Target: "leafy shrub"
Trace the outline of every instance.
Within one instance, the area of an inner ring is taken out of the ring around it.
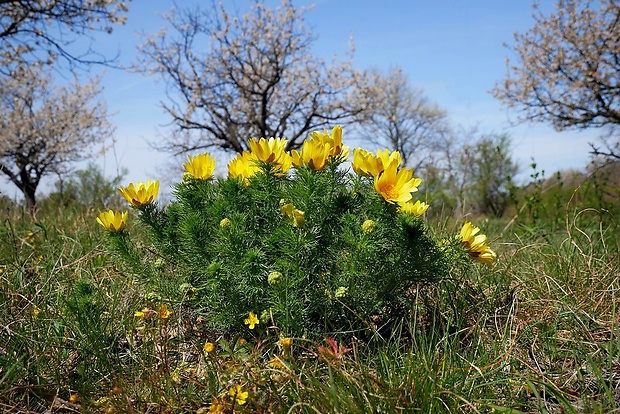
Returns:
[[[426,208],[410,201],[419,181],[407,168],[397,169],[400,163],[399,154],[356,152],[353,164],[354,174],[342,166],[348,150],[340,144],[334,133],[313,136],[310,144],[290,154],[283,150],[284,144],[274,139],[251,141],[252,152],[241,154],[229,164],[229,178],[213,179],[214,160],[208,156],[190,157],[183,181],[175,186],[174,201],[164,209],[153,202],[159,186],[155,182],[132,184],[119,190],[139,213],[140,219],[148,229],[155,261],[144,260],[124,229],[124,223],[107,222],[102,213],[100,223],[110,230],[111,245],[140,274],[163,272],[174,277],[181,290],[190,297],[189,303],[204,314],[206,321],[214,331],[231,334],[250,329],[284,336],[321,337],[327,334],[353,335],[364,338],[379,330],[388,330],[410,311],[416,283],[436,281],[446,276],[451,254],[430,237],[420,216]],[[477,250],[484,246],[485,238],[473,240],[478,228],[469,236]],[[296,167],[288,172],[291,163]]]

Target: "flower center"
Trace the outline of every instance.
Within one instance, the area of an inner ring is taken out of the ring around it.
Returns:
[[[394,199],[398,198],[399,194],[397,190],[395,188],[394,184],[390,183],[385,183],[381,188],[382,193],[388,198],[386,199]]]

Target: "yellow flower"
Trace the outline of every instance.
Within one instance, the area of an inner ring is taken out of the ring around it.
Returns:
[[[143,318],[148,318],[152,314],[156,312],[148,308],[144,308],[141,310],[139,310],[134,313],[134,316],[140,318],[145,319]]]
[[[249,312],[249,317],[244,320],[244,324],[249,325],[249,329],[254,329],[255,325],[259,324],[259,320],[257,317],[257,315],[252,312]]]
[[[397,168],[402,161],[402,157],[398,151],[393,151],[391,154],[388,149],[378,150],[376,156],[369,152],[360,148],[354,150],[353,170],[359,175],[376,177],[382,173],[391,163],[396,163]]]
[[[242,387],[240,385],[236,385],[234,386],[229,388],[229,392],[228,393],[231,398],[232,401],[239,405],[243,405],[245,404],[248,397],[248,392],[246,391],[244,392]]]
[[[273,163],[277,162],[281,155],[285,153],[285,147],[288,142],[289,141],[281,138],[274,138],[272,137],[268,139],[262,138],[258,139],[250,139],[249,143],[252,155],[262,162]]]
[[[228,176],[231,178],[238,178],[243,180],[246,185],[249,185],[249,178],[261,170],[256,164],[256,160],[249,152],[245,151],[243,153],[239,154],[232,160],[228,164]]]
[[[299,228],[303,228],[305,224],[305,215],[304,211],[296,209],[292,203],[286,203],[281,206],[280,209],[284,216],[289,219],[293,219],[293,226]]]
[[[341,156],[345,159],[348,155],[348,147],[342,144],[342,126],[335,126],[332,130],[330,135],[325,128],[323,132],[317,131],[310,133],[310,137],[314,140],[318,141],[324,144],[328,144],[330,148],[330,156],[334,157]]]
[[[297,209],[293,209],[293,227],[299,228],[300,229],[304,227],[305,225],[305,212]]]
[[[251,151],[251,155],[256,159],[260,161],[273,164],[276,168],[277,174],[285,174],[290,168],[292,164],[292,156],[285,151],[285,148],[288,140],[280,138],[272,138],[267,139],[263,138],[258,139],[250,139],[249,143]]]
[[[208,153],[198,155],[194,156],[188,155],[189,161],[183,165],[187,172],[193,175],[196,179],[205,180],[211,178],[215,169],[216,163],[215,159]]]
[[[221,228],[230,228],[232,224],[231,220],[227,218],[225,218],[221,220],[219,224]]]
[[[38,307],[33,305],[32,310],[33,316],[38,317],[38,316],[40,313],[41,312],[39,308]]]
[[[203,349],[206,353],[210,353],[214,351],[215,347],[215,345],[214,344],[210,342],[206,342],[203,347]]]
[[[172,315],[172,311],[170,311],[165,303],[161,305],[159,312],[159,317],[162,319],[167,319]]]
[[[273,357],[267,364],[269,367],[274,368],[282,368],[283,366],[282,362],[281,361],[278,357]]]
[[[496,254],[490,247],[485,244],[486,240],[486,235],[477,233],[481,230],[470,222],[466,222],[463,226],[460,232],[460,237],[462,241],[462,245],[469,251],[470,257],[481,262],[489,264],[496,258]]]
[[[294,207],[293,203],[287,203],[281,205],[280,210],[286,218],[293,218],[293,213]]]
[[[373,220],[369,220],[369,218],[367,221],[366,219],[362,225],[362,229],[365,234],[370,234],[375,231],[376,224]]]
[[[291,348],[293,340],[292,338],[291,338],[284,337],[280,338],[280,343],[282,347],[286,350]]]
[[[418,217],[425,213],[430,206],[426,203],[418,200],[414,203],[411,201],[401,204],[400,203],[399,212],[406,214],[414,215]]]
[[[413,173],[412,169],[404,168],[398,171],[399,162],[394,159],[379,176],[375,176],[374,183],[375,190],[389,203],[405,203],[412,198],[412,192],[415,192],[422,180],[419,178],[413,178]]]
[[[135,184],[131,183],[126,187],[121,186],[118,190],[123,197],[133,206],[140,206],[150,204],[154,201],[158,194],[160,182],[158,181],[147,180],[147,183],[139,182]]]
[[[313,140],[305,140],[303,144],[300,152],[293,150],[292,153],[292,161],[295,166],[305,165],[310,168],[319,171],[323,170],[330,156],[332,149],[330,145],[319,140]]]
[[[224,405],[216,402],[212,403],[209,409],[208,414],[224,414],[226,413]]]
[[[110,210],[106,212],[101,212],[99,216],[96,219],[98,223],[108,230],[112,232],[116,232],[121,230],[125,228],[126,222],[128,215],[127,211],[123,213],[116,211]]]
[[[78,394],[71,394],[69,398],[69,402],[73,403],[74,404],[78,402],[79,401],[79,397]]]

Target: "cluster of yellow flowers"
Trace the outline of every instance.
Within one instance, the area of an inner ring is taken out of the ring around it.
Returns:
[[[153,203],[158,194],[160,182],[158,181],[147,180],[147,182],[130,183],[127,187],[121,187],[117,190],[132,206],[137,207],[148,205]],[[110,210],[101,213],[96,219],[104,228],[112,232],[122,231],[125,227],[128,216],[128,211],[122,212]]]
[[[418,187],[422,182],[421,178],[413,178],[413,170],[404,167],[399,169],[402,162],[402,158],[399,152],[395,151],[391,153],[386,149],[377,151],[376,155],[361,148],[358,148],[353,151],[353,159],[352,168],[359,175],[373,178],[375,190],[389,203],[397,203],[399,206],[399,211],[406,214],[412,214],[419,217],[428,209],[428,204],[418,201],[415,203],[411,202],[413,192],[418,191]]]
[[[168,319],[172,315],[172,311],[168,307],[164,302],[158,311],[148,308],[144,308],[135,312],[133,316],[143,319],[147,319],[153,316],[157,315],[161,319]]]
[[[342,142],[342,128],[337,126],[332,129],[331,133],[326,130],[312,132],[309,139],[305,140],[300,151],[294,150],[290,153],[285,150],[288,140],[280,138],[262,138],[249,140],[250,152],[244,151],[228,163],[228,177],[239,178],[249,185],[249,178],[260,171],[260,163],[270,163],[276,175],[285,175],[292,166],[304,166],[318,171],[323,170],[332,157],[343,161],[348,158],[349,150]],[[422,215],[428,207],[426,203],[418,201],[414,204],[409,202],[421,182],[421,178],[413,178],[413,170],[406,168],[398,169],[402,160],[399,152],[395,151],[391,153],[387,150],[378,150],[376,156],[358,147],[354,151],[353,170],[360,175],[374,177],[375,190],[389,202],[399,204],[401,212],[418,216]],[[118,190],[131,206],[138,207],[153,203],[159,192],[159,181],[148,180],[147,182],[130,183],[127,187],[120,187]],[[215,159],[208,153],[188,157],[188,161],[184,165],[186,172],[197,180],[207,180],[212,178],[216,165]],[[125,228],[128,212],[108,211],[100,213],[96,220],[107,230],[117,232]],[[295,227],[303,226],[303,212],[293,208],[289,213],[288,208],[282,211],[289,218],[293,218]]]
[[[275,174],[279,176],[285,175],[292,166],[298,167],[303,166],[319,171],[323,170],[330,159],[334,158],[344,162],[349,156],[349,148],[342,143],[342,128],[338,125],[332,129],[331,133],[326,130],[311,132],[309,139],[304,141],[300,150],[286,151],[288,140],[280,138],[262,138],[249,140],[250,150],[239,154],[228,163],[228,177],[241,179],[249,186],[249,178],[261,171],[260,163],[270,163]],[[428,204],[419,200],[412,202],[412,193],[417,192],[422,179],[413,177],[413,170],[401,166],[402,158],[398,151],[378,150],[376,154],[357,147],[353,152],[352,168],[355,173],[365,177],[373,177],[375,190],[389,203],[397,204],[399,212],[420,217],[429,208]],[[497,255],[485,244],[486,236],[478,233],[480,229],[467,222],[461,231],[462,245],[468,249],[472,258],[485,263],[491,263]],[[159,181],[148,180],[147,182],[130,183],[127,187],[121,187],[117,190],[134,207],[146,206],[154,202],[159,190]],[[212,179],[216,164],[215,160],[210,154],[206,153],[188,157],[189,161],[183,165],[188,174],[199,180]],[[128,213],[110,210],[99,214],[97,220],[103,227],[112,232],[118,232],[125,228]],[[303,228],[305,223],[304,212],[295,208],[292,203],[282,203],[281,212],[292,221],[294,227]],[[223,227],[228,227],[232,224],[229,219],[225,219],[219,224]],[[366,233],[371,233],[370,223],[363,228]]]

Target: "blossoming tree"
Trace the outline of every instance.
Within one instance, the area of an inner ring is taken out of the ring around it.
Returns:
[[[0,1],[0,60],[2,64],[0,72],[4,72],[10,64],[17,62],[35,62],[51,64],[61,57],[70,63],[83,63],[106,62],[107,60],[89,48],[85,50],[78,50],[78,46],[83,46],[85,42],[76,42],[78,36],[82,39],[95,31],[112,32],[114,24],[123,24],[126,18],[124,14],[128,9],[126,2],[117,0],[50,0],[28,1],[6,1]]]
[[[51,75],[40,65],[23,65],[10,77],[6,77],[0,85],[0,172],[21,190],[24,196],[28,209],[33,212],[36,202],[35,193],[42,177],[52,173],[58,173],[69,163],[85,158],[94,145],[101,143],[111,135],[112,128],[107,119],[107,110],[105,104],[98,100],[99,88],[97,79],[87,83],[80,83],[76,80],[73,85],[53,88]]]
[[[561,0],[556,3],[556,11],[546,16],[536,9],[534,16],[536,22],[530,30],[522,34],[515,34],[515,44],[513,49],[517,56],[517,65],[509,65],[507,77],[492,91],[496,98],[508,105],[522,110],[524,120],[549,122],[558,130],[607,127],[616,128],[620,125],[620,117],[618,77],[618,63],[620,59],[620,8],[616,0],[603,0],[599,3],[591,0]],[[604,141],[608,150],[599,150],[593,146],[595,152],[620,160],[619,142]]]
[[[373,96],[366,73],[354,69],[351,59],[335,59],[329,64],[313,55],[311,51],[314,37],[304,26],[304,16],[307,9],[295,7],[287,0],[274,10],[257,0],[248,13],[239,17],[232,16],[221,6],[205,11],[197,9],[173,9],[168,16],[174,35],[165,30],[147,37],[140,49],[140,64],[143,70],[160,76],[168,83],[169,95],[163,107],[176,127],[172,135],[156,146],[175,154],[215,147],[240,153],[249,149],[247,138],[252,137],[287,137],[288,149],[299,147],[309,131],[335,123],[345,123],[368,106]]]

